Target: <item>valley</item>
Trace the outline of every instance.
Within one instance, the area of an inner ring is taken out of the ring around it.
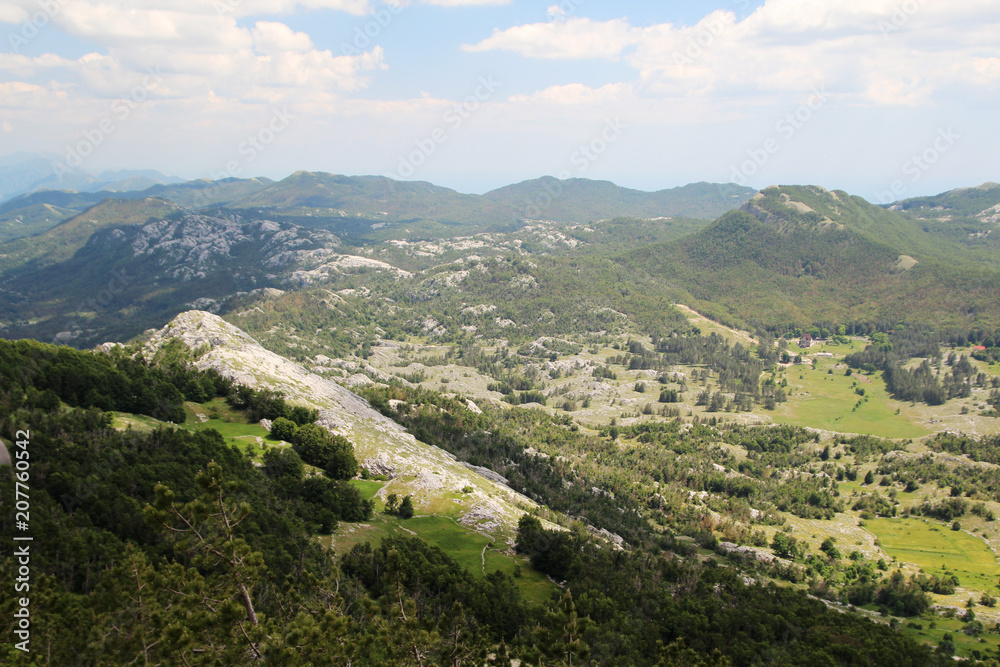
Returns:
[[[260,527],[240,536],[338,622],[378,646],[379,632],[412,632],[411,613],[432,628],[446,600],[464,600],[477,647],[516,651],[529,662],[571,655],[577,644],[544,634],[555,618],[588,619],[590,648],[641,662],[667,644],[707,659],[719,647],[739,665],[761,660],[787,620],[774,608],[810,608],[808,638],[782,643],[780,662],[803,665],[833,645],[823,632],[860,632],[856,657],[880,650],[913,651],[914,662],[992,659],[1000,645],[1000,527],[1000,275],[990,210],[1000,204],[1000,187],[992,185],[887,208],[819,187],[779,186],[755,194],[704,184],[658,193],[638,193],[580,179],[556,183],[566,196],[545,220],[510,219],[512,201],[552,182],[529,182],[475,198],[430,186],[299,172],[283,181],[159,185],[159,196],[106,198],[33,235],[11,234],[0,247],[0,336],[73,345],[118,368],[117,373],[165,373],[173,406],[126,410],[104,393],[76,391],[54,371],[30,375],[70,348],[42,347],[0,358],[15,388],[4,394],[4,418],[44,421],[39,405],[49,405],[81,443],[99,438],[109,451],[153,448],[160,438],[212,452],[262,517],[284,502],[298,523],[281,526],[312,560],[306,577]],[[316,457],[288,480],[281,466],[311,450],[291,436],[276,436],[275,417],[294,406],[337,442],[349,442],[354,468],[338,478]],[[725,641],[692,625],[623,647],[606,637],[652,620],[633,600],[643,597],[668,618],[701,619],[724,609],[731,630],[751,614],[761,625]],[[291,598],[261,583],[257,592],[283,634]],[[108,427],[72,431],[86,409],[110,412]],[[173,543],[137,528],[129,540],[152,553]],[[133,485],[140,506],[168,507],[152,486]],[[311,497],[330,478],[327,500],[341,515],[322,514]],[[503,612],[484,611],[482,586],[506,600]],[[406,568],[447,570],[448,589]],[[96,596],[96,589],[66,579],[66,595]],[[170,473],[186,502],[198,502],[194,487]],[[51,522],[72,531],[53,494]],[[348,593],[335,604],[324,590],[343,581]],[[55,196],[35,193],[29,206],[58,206]],[[287,406],[263,419],[255,400]],[[359,612],[381,603],[379,626]],[[198,190],[218,200],[192,209]],[[411,640],[446,651],[437,637]],[[209,465],[205,456],[169,466]],[[57,481],[62,463],[44,461]],[[387,589],[381,567],[398,579]],[[620,570],[631,577],[607,587]],[[412,517],[398,513],[405,497]]]

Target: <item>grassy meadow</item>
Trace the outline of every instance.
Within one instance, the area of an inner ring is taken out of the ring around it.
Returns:
[[[787,403],[778,407],[774,413],[775,421],[801,426],[841,432],[869,434],[889,438],[919,438],[932,432],[913,422],[917,415],[911,413],[908,405],[891,399],[880,376],[869,377],[857,373],[847,376],[843,367],[837,368],[839,359],[817,359],[815,370],[808,363],[789,367],[782,374],[788,381],[791,394]]]
[[[911,518],[895,518],[891,519],[877,519],[866,522],[866,527],[879,538],[881,546],[886,552],[900,561],[915,564],[929,574],[942,574],[950,571],[959,578],[961,587],[996,594],[1000,569],[996,556],[982,539],[960,530],[955,532],[946,524]]]

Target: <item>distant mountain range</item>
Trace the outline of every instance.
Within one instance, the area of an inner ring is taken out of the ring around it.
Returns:
[[[372,232],[405,224],[404,234],[418,233],[435,237],[487,230],[510,231],[526,221],[584,222],[617,217],[647,218],[674,217],[713,219],[745,202],[755,190],[731,184],[698,183],[656,192],[644,192],[621,187],[606,181],[544,177],[501,188],[482,195],[464,194],[425,182],[401,182],[378,176],[348,176],[308,172],[298,172],[278,182],[263,178],[162,183],[126,191],[66,188],[28,192],[0,204],[0,240],[37,234],[107,198],[138,199],[157,197],[188,208],[223,207],[249,215],[333,231],[360,240],[383,236],[388,232]]]
[[[0,202],[44,189],[84,192],[124,192],[141,190],[160,184],[181,183],[184,179],[163,174],[155,170],[113,170],[96,173],[66,164],[61,156],[45,152],[19,152],[0,158]]]
[[[279,182],[262,179],[233,179],[164,184],[126,193],[43,190],[19,196],[0,205],[0,257],[0,325],[5,336],[35,336],[87,345],[106,336],[132,336],[146,326],[158,325],[186,307],[214,308],[236,293],[275,287],[286,289],[358,268],[395,270],[391,265],[338,252],[341,238],[353,243],[373,243],[386,238],[452,237],[483,232],[511,232],[531,222],[531,216],[563,220],[565,225],[621,216],[664,218],[681,215],[711,217],[745,202],[753,192],[740,186],[697,184],[649,194],[598,181],[542,179],[529,181],[480,196],[463,194],[427,183],[396,182],[382,177],[354,177],[299,172]],[[107,282],[118,274],[131,278],[109,293]],[[109,295],[110,305],[93,301],[100,294]]]
[[[621,187],[607,181],[545,177],[503,187],[481,195],[463,194],[425,182],[403,182],[375,176],[350,177],[310,172],[298,172],[251,195],[226,203],[230,208],[294,208],[327,209],[329,213],[393,220],[432,220],[447,224],[511,225],[524,220],[547,220],[559,222],[584,222],[615,217],[644,218],[670,216],[711,219],[743,203],[755,192],[751,189],[731,184],[700,183],[654,192],[644,192]]]
[[[543,258],[559,246],[564,256],[581,243],[626,268],[629,281],[647,276],[652,282],[631,286],[689,302],[719,319],[755,326],[873,319],[969,324],[1000,322],[1000,185],[988,184],[879,208],[860,198],[814,186],[776,186],[757,192],[736,185],[699,183],[656,192],[640,192],[599,180],[542,178],[515,184],[481,195],[470,195],[422,182],[399,182],[380,177],[298,172],[278,182],[263,178],[163,183],[131,192],[43,190],[14,197],[0,206],[0,336],[57,339],[80,345],[133,335],[190,307],[218,310],[235,295],[266,289],[296,290],[305,285],[337,282],[356,272],[392,272],[398,280],[435,263],[514,252]],[[465,241],[429,253],[408,244],[436,239],[462,239],[480,234],[466,249]],[[604,220],[628,220],[628,239],[618,239]],[[127,284],[112,284],[115,275],[128,276]]]

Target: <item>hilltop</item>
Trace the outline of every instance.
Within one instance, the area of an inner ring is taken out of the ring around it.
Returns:
[[[949,240],[913,218],[869,204],[862,198],[813,186],[774,186],[761,191],[739,209],[726,214],[703,230],[682,239],[640,249],[619,258],[620,262],[649,272],[655,279],[679,286],[703,304],[715,314],[755,325],[797,324],[851,320],[930,321],[949,324],[999,322],[1000,308],[995,297],[998,273],[997,256],[968,245],[968,238]]]

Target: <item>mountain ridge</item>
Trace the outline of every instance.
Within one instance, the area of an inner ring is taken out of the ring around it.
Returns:
[[[507,540],[511,550],[519,516],[538,508],[536,503],[497,481],[496,476],[480,473],[458,462],[454,456],[437,447],[420,442],[397,423],[379,413],[364,399],[337,383],[322,377],[264,348],[253,338],[237,327],[210,313],[193,310],[179,314],[160,330],[151,333],[141,349],[144,357],[153,358],[158,350],[171,341],[179,341],[197,354],[196,366],[201,370],[214,369],[240,384],[281,392],[289,401],[320,410],[319,423],[333,434],[345,436],[353,443],[358,461],[378,462],[379,468],[392,470],[393,478],[377,493],[383,501],[388,494],[411,495],[418,506],[427,506],[443,492],[472,488],[452,501],[458,508],[458,523],[499,540]]]

